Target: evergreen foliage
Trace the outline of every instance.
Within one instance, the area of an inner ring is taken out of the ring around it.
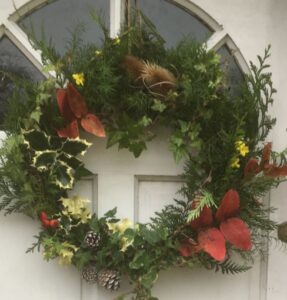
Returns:
[[[59,258],[61,264],[73,264],[81,270],[92,265],[96,272],[107,270],[113,275],[118,271],[129,276],[134,285],[133,299],[157,299],[151,296],[151,289],[161,270],[173,267],[200,266],[227,274],[235,274],[249,270],[253,256],[262,252],[262,237],[266,238],[278,225],[268,218],[273,208],[266,208],[261,200],[271,189],[277,187],[286,175],[286,150],[281,153],[268,152],[268,146],[262,144],[275,123],[268,113],[275,91],[268,68],[267,60],[270,54],[270,46],[266,50],[263,57],[258,56],[258,65],[251,63],[251,73],[247,74],[237,96],[229,91],[225,75],[220,66],[220,56],[194,41],[184,40],[172,49],[166,49],[155,28],[145,16],[138,12],[133,17],[134,26],[124,26],[119,37],[111,39],[102,21],[94,14],[94,18],[104,31],[105,39],[101,48],[91,44],[85,45],[77,34],[73,34],[65,54],[61,57],[51,42],[39,41],[32,39],[34,47],[41,51],[45,70],[54,72],[55,76],[37,84],[19,80],[10,100],[4,126],[7,136],[0,150],[0,209],[7,213],[20,212],[41,220],[43,227],[30,251],[43,247],[45,260]],[[119,149],[126,148],[137,158],[146,149],[149,141],[157,136],[155,128],[168,127],[171,131],[169,146],[177,163],[185,159],[185,169],[182,176],[184,183],[177,199],[155,215],[148,224],[131,225],[128,220],[117,220],[115,208],[101,217],[90,213],[85,205],[86,201],[80,197],[68,198],[68,193],[76,181],[89,174],[80,157],[90,145],[80,138],[67,138],[58,132],[74,133],[70,123],[79,124],[91,112],[94,119],[86,119],[86,128],[97,133],[97,126],[102,123],[107,134],[107,147],[118,145]],[[222,249],[229,253],[224,260],[218,261],[202,242],[202,232],[214,231],[224,239]],[[221,227],[235,220],[246,230],[246,240],[250,229],[253,249],[238,247],[238,237],[233,241]],[[86,232],[92,232],[98,239],[96,248],[89,247],[85,242]],[[236,213],[223,215],[222,211],[227,200],[234,201],[229,205]],[[232,252],[240,254],[245,264],[238,264],[229,259]],[[67,82],[75,86],[79,94],[68,95]],[[58,94],[59,90],[66,93],[61,99]],[[68,108],[63,104],[70,96]],[[225,196],[231,191],[232,196]]]

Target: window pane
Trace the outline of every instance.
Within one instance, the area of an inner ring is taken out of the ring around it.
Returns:
[[[0,70],[4,70],[19,75],[23,76],[34,81],[38,81],[44,78],[40,71],[33,66],[32,64],[24,55],[7,37],[3,37],[0,41]],[[13,85],[9,79],[2,74],[0,76],[0,123],[2,122],[5,111],[5,104],[10,94],[13,89]]]
[[[38,39],[41,39],[43,30],[48,41],[51,38],[56,47],[57,51],[63,54],[68,41],[71,36],[68,32],[74,32],[77,27],[82,23],[84,26],[84,32],[82,37],[85,42],[92,42],[100,45],[103,38],[103,35],[101,30],[92,19],[91,12],[94,10],[103,17],[105,24],[108,25],[109,5],[109,0],[57,0],[38,9],[22,19],[19,24],[23,29],[29,32],[32,26]]]
[[[200,42],[205,42],[212,33],[211,29],[201,21],[186,10],[181,7],[177,6],[174,1],[160,0],[138,0],[138,6],[142,11],[153,23],[156,27],[158,31],[165,40],[167,47],[171,47],[175,45],[184,37],[189,37],[194,39]]]
[[[223,45],[218,51],[217,53],[221,55],[221,60],[223,69],[227,75],[227,84],[230,88],[231,92],[235,95],[239,95],[239,88],[244,79],[244,77],[243,73],[231,52],[227,46]]]

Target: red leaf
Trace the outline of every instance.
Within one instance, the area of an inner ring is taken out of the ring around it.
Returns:
[[[99,119],[94,115],[90,113],[88,113],[85,117],[81,119],[81,124],[84,130],[96,136],[100,137],[104,137],[106,136],[104,127]]]
[[[207,253],[216,260],[220,261],[224,259],[226,254],[225,240],[223,234],[216,228],[211,228],[206,230],[199,232],[198,238],[199,246],[201,249]]]
[[[75,116],[71,110],[69,105],[67,91],[66,89],[58,89],[56,93],[56,96],[59,109],[61,114],[65,119],[66,121],[70,121],[76,118],[75,117]]]
[[[57,130],[58,136],[61,137],[67,138],[71,138],[73,139],[78,137],[79,136],[79,132],[77,120],[74,120],[64,128],[62,129]]]
[[[82,116],[86,115],[88,111],[85,99],[82,96],[77,90],[71,83],[69,83],[67,89],[68,100],[69,106],[71,110],[77,118],[81,118]]]
[[[207,206],[204,206],[199,217],[191,221],[190,224],[193,229],[196,230],[200,228],[207,227],[207,226],[211,226],[213,222],[212,210]]]
[[[230,218],[220,224],[220,229],[226,240],[236,247],[242,250],[250,250],[252,245],[251,242],[251,237],[250,232],[245,222],[242,220],[238,218]]]
[[[179,250],[180,254],[185,257],[187,257],[191,256],[191,255],[193,251],[193,247],[190,243],[186,242],[183,242],[180,246],[178,250]]]
[[[52,228],[56,228],[60,225],[59,224],[58,220],[54,219],[53,219],[49,221],[49,227]]]
[[[269,164],[271,153],[272,144],[271,143],[267,143],[264,147],[263,149],[261,162],[260,165],[261,169],[265,167],[264,166]]]
[[[40,219],[42,223],[43,227],[48,228],[49,228],[49,221],[47,217],[47,214],[45,212],[41,212],[40,215]]]
[[[230,189],[224,196],[218,209],[216,213],[216,219],[219,221],[229,218],[233,216],[238,212],[240,204],[240,201],[238,193],[236,190]]]
[[[287,176],[287,166],[277,167],[279,166],[269,165],[265,165],[264,172],[264,173],[266,176],[275,177]]]
[[[259,172],[260,172],[259,164],[257,159],[253,158],[251,158],[247,163],[244,170],[244,175],[246,176],[250,174],[254,174],[253,175],[258,173]]]

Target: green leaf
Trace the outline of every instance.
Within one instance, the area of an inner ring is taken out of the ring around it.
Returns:
[[[80,155],[84,155],[86,151],[91,145],[91,143],[89,143],[85,140],[79,139],[67,139],[64,143],[62,150],[65,153],[69,155],[76,156],[82,154]]]
[[[70,189],[73,187],[74,179],[74,178],[72,174],[72,169],[66,164],[62,162],[58,161],[57,165],[53,170],[53,174],[55,177],[55,184],[59,186],[62,189]]]
[[[167,106],[159,100],[155,99],[154,98],[154,103],[151,108],[152,108],[152,110],[156,111],[161,113],[162,112],[166,109]]]
[[[104,217],[107,218],[114,218],[117,212],[117,207],[113,208],[112,210],[110,210],[104,214]]]
[[[158,276],[158,272],[157,274],[156,270],[152,269],[150,271],[141,277],[141,284],[147,289],[151,289],[154,283],[157,280]]]
[[[68,156],[64,154],[62,154],[58,156],[58,158],[59,160],[64,162],[65,163],[70,167],[75,170],[80,167],[83,166],[83,162],[78,159],[77,158],[72,156]]]
[[[108,148],[116,144],[121,140],[123,136],[123,132],[119,131],[113,131],[115,132],[110,132],[108,138],[107,144],[107,148]]]
[[[30,114],[30,118],[34,120],[38,123],[39,123],[42,113],[40,109],[38,109],[34,111]]]
[[[56,159],[56,152],[54,151],[46,150],[44,151],[38,151],[34,154],[36,154],[33,159],[33,165],[40,171],[46,171],[49,167],[55,163]]]
[[[26,132],[23,133],[24,137],[24,143],[28,145],[28,147],[35,151],[43,151],[49,149],[49,144],[47,135],[44,132],[33,130]]]
[[[140,233],[143,238],[150,244],[153,245],[157,243],[157,242],[161,240],[160,234],[155,230],[150,230],[144,226],[140,226]]]
[[[132,269],[137,270],[148,266],[149,264],[150,258],[146,251],[142,250],[142,251],[137,252],[132,261],[129,263],[129,267]]]

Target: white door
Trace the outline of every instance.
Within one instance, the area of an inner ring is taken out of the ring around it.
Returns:
[[[156,24],[169,45],[174,44],[184,34],[190,34],[201,42],[207,42],[207,47],[217,49],[228,63],[228,70],[235,84],[240,78],[240,70],[248,71],[244,58],[254,60],[257,54],[261,54],[269,42],[273,43],[273,56],[272,61],[275,84],[280,92],[274,110],[279,122],[272,137],[274,148],[280,150],[287,144],[285,131],[287,106],[283,98],[287,88],[283,83],[287,81],[286,68],[281,66],[287,63],[284,55],[287,49],[287,40],[285,36],[287,5],[284,1],[260,0],[197,0],[192,2],[188,0],[167,1],[161,0],[142,0],[138,2],[144,11]],[[85,157],[85,161],[95,176],[78,184],[74,191],[92,200],[91,208],[100,215],[117,205],[119,217],[127,217],[135,221],[145,222],[153,213],[172,201],[181,183],[178,177],[182,171],[182,165],[176,165],[168,148],[167,140],[168,132],[160,131],[157,139],[150,143],[148,149],[137,160],[126,149],[118,152],[116,148],[105,150],[105,140],[93,140],[94,144]],[[0,299],[9,300],[53,299],[86,300],[97,299],[106,300],[115,298],[117,294],[111,294],[94,285],[90,286],[80,281],[80,274],[73,268],[63,268],[54,263],[44,263],[40,254],[26,255],[25,251],[33,241],[33,235],[37,234],[39,224],[19,215],[5,217],[1,215],[0,220]],[[126,1],[116,0],[57,0],[48,5],[46,0],[19,0],[14,2],[19,9],[15,14],[12,0],[0,0],[0,64],[8,60],[12,63],[27,68],[32,77],[40,77],[41,66],[38,53],[32,49],[22,29],[24,24],[29,25],[30,16],[37,32],[42,22],[49,34],[54,35],[56,45],[62,50],[67,34],[66,28],[70,29],[80,21],[84,21],[88,19],[89,4],[106,14],[106,21],[110,26],[111,35],[115,35],[120,25],[123,8]],[[287,267],[287,257],[271,246],[268,262],[257,261],[253,269],[240,275],[228,276],[201,269],[192,270],[179,269],[162,272],[154,288],[154,295],[164,300],[183,299],[193,299],[276,300],[287,300],[287,292],[284,273]],[[271,203],[280,208],[275,216],[278,221],[285,221],[287,204],[283,202],[286,186],[282,186],[280,190],[271,194]],[[88,25],[85,38],[100,43],[100,34]],[[128,290],[128,282],[124,280],[121,292]],[[29,17],[19,18],[29,13]]]

